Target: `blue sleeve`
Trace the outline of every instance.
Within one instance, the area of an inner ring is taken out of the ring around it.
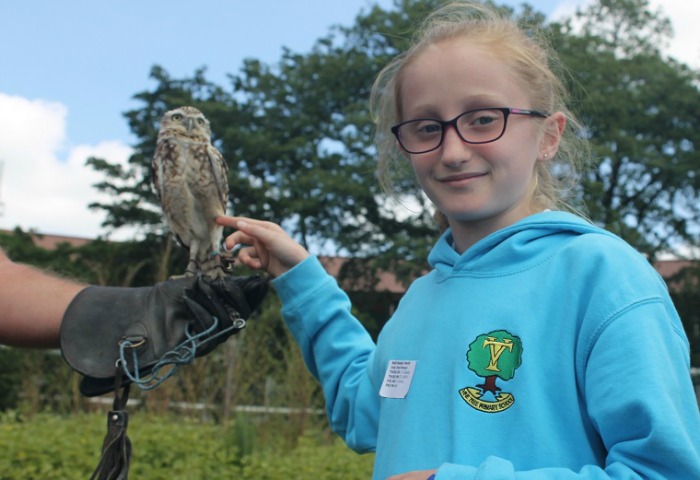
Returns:
[[[608,451],[605,468],[590,465],[576,471],[559,468],[545,468],[519,472],[510,461],[490,456],[478,467],[450,464],[441,465],[435,480],[462,480],[467,479],[492,480],[677,480],[700,479],[700,416],[689,373],[689,349],[680,321],[672,308],[657,298],[639,302],[618,312],[587,340],[588,348],[578,353],[582,359],[577,373],[589,412]]]
[[[325,396],[327,414],[332,428],[353,449],[362,452],[375,450],[376,445],[379,402],[378,388],[373,385],[368,374],[375,350],[375,344],[366,330],[351,313],[351,304],[346,294],[339,288],[335,279],[327,274],[316,257],[310,257],[271,282],[282,302],[282,313],[286,323],[300,348],[309,371],[320,381]]]

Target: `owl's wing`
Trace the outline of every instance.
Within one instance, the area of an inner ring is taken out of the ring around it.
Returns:
[[[177,142],[169,138],[165,138],[158,141],[151,165],[153,187],[164,214],[167,223],[178,244],[189,250],[189,243],[185,241],[178,231],[177,224],[170,221],[168,212],[169,208],[164,203],[164,191],[168,188],[166,184],[168,179],[164,170],[166,159],[173,159],[174,151],[177,147]]]
[[[221,153],[215,147],[210,145],[207,150],[209,160],[212,173],[213,173],[218,191],[219,196],[224,212],[226,211],[228,200],[228,167]]]
[[[162,202],[164,186],[163,183],[165,179],[163,172],[165,158],[170,156],[174,147],[166,138],[162,140],[158,141],[151,165],[152,183],[159,202]]]

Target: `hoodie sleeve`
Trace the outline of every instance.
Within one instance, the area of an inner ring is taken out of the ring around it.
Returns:
[[[351,313],[351,305],[348,297],[338,286],[334,278],[327,274],[316,257],[310,257],[271,282],[282,302],[282,313],[286,323],[300,348],[309,371],[320,381],[325,396],[327,415],[334,431],[343,438],[350,447],[359,452],[373,451],[376,446],[379,398],[368,374],[375,350],[375,344],[366,330]]]

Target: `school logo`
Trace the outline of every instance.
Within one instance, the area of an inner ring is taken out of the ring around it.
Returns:
[[[516,369],[522,364],[522,343],[519,337],[515,336],[504,330],[499,330],[480,335],[470,344],[466,356],[469,370],[484,378],[484,383],[462,389],[459,392],[464,401],[474,408],[483,412],[492,413],[501,412],[511,407],[516,400],[511,393],[504,392],[496,383],[497,379],[508,381],[514,377]]]

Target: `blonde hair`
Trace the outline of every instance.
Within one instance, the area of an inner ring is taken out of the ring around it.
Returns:
[[[571,189],[577,180],[579,168],[589,159],[588,144],[576,133],[581,130],[581,125],[567,107],[568,94],[561,79],[555,72],[563,71],[556,54],[535,31],[521,29],[516,22],[505,14],[477,2],[466,1],[447,4],[428,16],[414,38],[413,46],[392,60],[379,74],[373,86],[370,99],[370,108],[377,126],[376,141],[378,152],[377,176],[383,189],[392,196],[407,192],[407,185],[416,188],[415,174],[390,132],[390,127],[402,121],[401,102],[401,82],[404,69],[429,46],[446,40],[461,39],[486,48],[497,58],[509,65],[524,90],[529,93],[533,109],[549,112],[564,112],[568,121],[555,158],[545,162],[537,162],[533,193],[534,206],[543,209],[577,211],[566,202]],[[445,218],[437,218],[439,224]]]

